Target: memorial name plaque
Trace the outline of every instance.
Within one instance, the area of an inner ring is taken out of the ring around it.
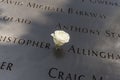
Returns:
[[[120,0],[0,0],[0,80],[120,80]],[[50,34],[57,30],[62,30],[66,32],[70,35],[70,39],[68,43],[65,44],[58,48],[57,49],[54,43],[53,38]]]

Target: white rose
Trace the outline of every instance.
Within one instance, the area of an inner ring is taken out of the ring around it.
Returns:
[[[53,37],[53,40],[56,46],[59,47],[63,45],[64,45],[64,44],[69,42],[70,38],[69,34],[62,30],[56,30],[55,32],[50,35]]]

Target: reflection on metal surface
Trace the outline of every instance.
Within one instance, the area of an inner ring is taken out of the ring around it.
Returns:
[[[120,51],[119,47],[120,39],[120,32],[119,24],[120,26],[119,17],[120,10],[119,4],[119,0],[109,0],[111,1],[103,0],[59,0],[60,1],[52,0],[13,0],[0,0],[0,75],[0,80],[54,80],[58,79],[63,80],[119,80],[120,78]],[[69,42],[64,47],[64,45],[60,48],[58,50],[54,49],[54,44],[51,38],[50,34],[58,29],[68,32],[71,38]]]

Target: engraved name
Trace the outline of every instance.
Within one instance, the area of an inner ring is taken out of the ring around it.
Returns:
[[[86,34],[89,34],[91,36],[95,35],[96,36],[103,37],[116,39],[120,39],[120,33],[117,31],[118,32],[110,30],[109,29],[105,30],[106,29],[102,30],[95,28],[88,28],[88,25],[87,27],[83,26],[73,25],[63,24],[59,22],[59,24],[58,22],[55,26],[55,29],[66,30],[70,31],[75,32]]]
[[[69,72],[65,72],[58,69],[58,68],[53,67],[49,69],[48,73],[49,77],[55,80],[88,80],[89,77],[89,80],[103,80],[103,76],[99,76],[99,77],[93,74],[92,75],[90,74],[89,76],[84,74],[79,74],[81,73],[77,74],[76,73],[74,74]],[[91,76],[90,77],[90,75],[91,75]]]
[[[111,6],[120,7],[120,3],[113,0],[114,1],[104,0],[89,0],[90,3],[95,4],[102,5]]]
[[[18,17],[8,16],[2,16],[1,20],[7,22],[12,22],[24,24],[31,24],[32,21],[31,20]]]
[[[104,59],[115,60],[120,60],[120,55],[115,53],[103,51],[99,50],[87,49],[76,47],[73,45],[71,45],[68,49],[68,51],[67,49],[68,54],[75,54],[85,56],[92,56],[98,58]]]
[[[17,6],[21,6],[29,8],[36,9],[49,12],[50,14],[55,13],[61,13],[67,15],[65,14],[69,15],[73,15],[76,16],[74,15],[79,16],[87,17],[96,18],[105,19],[108,17],[102,13],[98,13],[95,11],[90,12],[92,11],[85,11],[81,9],[71,8],[73,7],[63,8],[57,7],[48,5],[38,4],[40,3],[29,2],[25,3],[21,1],[6,0],[0,0],[0,3],[12,5]]]
[[[21,39],[16,37],[10,36],[4,36],[0,35],[0,42],[5,43],[9,43],[16,44],[24,46],[29,46],[39,48],[43,48],[50,49],[50,45],[51,47],[50,43],[42,41],[38,41],[26,39]]]
[[[27,7],[35,9],[41,9],[42,10],[51,12],[56,13],[57,12],[58,13],[62,13],[66,14],[71,15],[83,16],[88,17],[97,18],[106,19],[106,15],[94,12],[85,11],[78,9],[70,7],[72,8],[63,9],[65,8],[60,8],[52,6],[47,5],[43,5],[35,3],[33,3],[29,2],[27,5]]]
[[[5,62],[0,62],[0,70],[5,70],[12,71],[13,65],[13,63]]]
[[[21,1],[9,0],[0,0],[0,3],[8,4],[18,6],[18,5],[21,6],[23,5],[23,2]]]
[[[97,29],[89,29],[91,28],[88,29],[87,27],[83,27],[74,25],[65,25],[60,23],[57,23],[56,27],[55,25],[55,29],[68,30],[69,31],[82,33],[86,34],[95,35],[99,36],[101,33],[101,31]]]
[[[97,4],[97,6],[100,5],[104,6],[103,5],[107,6],[120,7],[120,2],[113,0],[109,1],[111,0],[80,0],[80,2],[84,2],[82,3],[87,2],[88,3],[89,1],[89,3],[95,5],[93,4]]]

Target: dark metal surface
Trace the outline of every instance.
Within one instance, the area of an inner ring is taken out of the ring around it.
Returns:
[[[53,0],[0,0],[0,80],[119,80],[120,78],[120,20],[120,0],[57,0],[59,1]],[[54,44],[51,36],[49,35],[59,28],[69,33],[71,37],[70,42],[61,47],[59,50],[55,50]]]

